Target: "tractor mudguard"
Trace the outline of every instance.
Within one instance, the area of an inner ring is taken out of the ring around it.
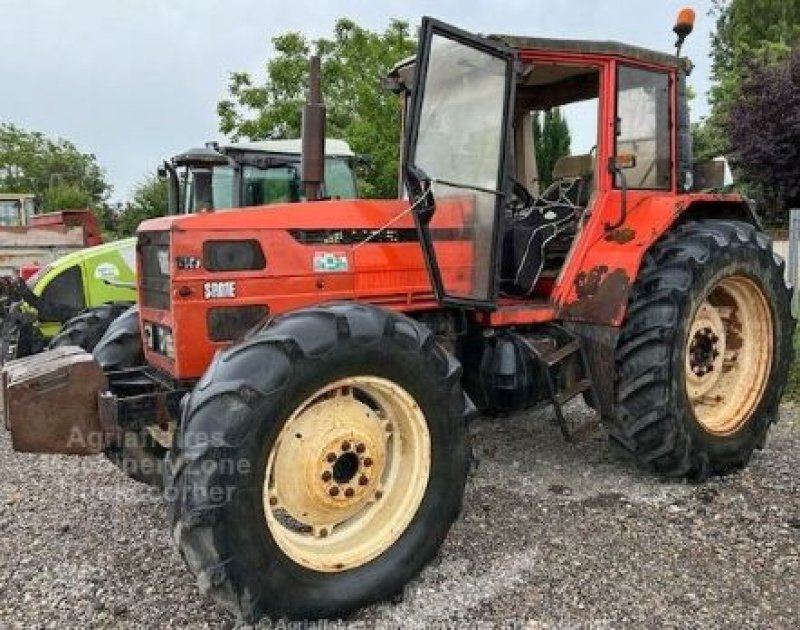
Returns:
[[[1,372],[5,426],[10,431],[14,450],[23,452],[89,455],[102,452],[114,431],[113,427],[103,427],[98,409],[98,394],[109,387],[103,371],[90,354],[77,347],[67,346],[6,363]]]
[[[620,205],[619,191],[599,195],[589,221],[579,235],[565,264],[552,297],[557,307],[557,318],[566,321],[619,327],[625,318],[630,291],[638,275],[643,259],[653,245],[673,229],[676,224],[690,218],[709,218],[743,220],[748,221],[750,209],[741,196],[704,193],[676,196],[668,192],[632,191],[628,197],[628,210],[621,223],[612,229],[604,222],[609,215],[616,216],[616,210]],[[615,208],[614,212],[608,212],[609,207]]]

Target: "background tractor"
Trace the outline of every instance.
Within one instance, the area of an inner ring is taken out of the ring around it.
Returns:
[[[660,475],[698,480],[744,467],[776,418],[792,352],[793,322],[781,263],[747,203],[739,196],[693,192],[684,58],[622,44],[503,36],[479,37],[426,17],[422,22],[418,55],[393,73],[394,88],[406,97],[403,175],[409,199],[312,201],[252,211],[209,212],[150,220],[140,225],[137,243],[138,289],[146,367],[106,373],[90,355],[70,347],[10,363],[2,370],[6,420],[17,451],[99,453],[124,435],[156,435],[167,454],[166,476],[171,534],[203,591],[245,619],[338,617],[368,603],[394,597],[436,553],[459,512],[469,467],[467,422],[477,409],[487,414],[515,412],[548,401],[568,440],[580,432],[562,411],[563,403],[582,394],[604,420],[611,438],[641,466]],[[554,184],[538,192],[530,113],[575,102],[589,103],[589,120],[596,121],[596,146],[556,164]],[[684,11],[676,28],[681,44],[694,16]],[[321,162],[310,141],[303,159]],[[303,129],[319,127],[312,108]]]

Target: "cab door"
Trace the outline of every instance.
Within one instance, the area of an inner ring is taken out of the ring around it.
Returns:
[[[514,52],[499,43],[475,36],[433,19],[423,18],[406,139],[404,176],[434,290],[440,303],[453,306],[489,309],[495,307],[498,285],[499,251],[502,235],[505,206],[510,189],[510,159],[511,117],[514,98]]]

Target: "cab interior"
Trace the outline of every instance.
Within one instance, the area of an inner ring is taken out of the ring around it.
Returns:
[[[518,75],[513,120],[513,183],[512,198],[506,209],[506,222],[501,255],[500,293],[509,297],[526,298],[548,292],[565,261],[570,248],[590,209],[596,186],[596,151],[599,113],[597,108],[601,70],[595,66],[529,62]],[[564,108],[582,101],[594,106],[580,108],[585,137],[587,129],[593,129],[594,141],[588,151],[573,153],[559,157],[553,164],[543,164],[543,156],[537,155],[534,128],[545,112],[555,108]]]

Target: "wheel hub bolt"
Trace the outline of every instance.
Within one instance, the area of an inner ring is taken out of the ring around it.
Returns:
[[[346,497],[350,498],[354,496],[355,492],[353,488],[347,488],[344,493]]]
[[[373,463],[373,461],[370,457],[366,457],[363,461],[363,465],[366,467],[371,467]]]
[[[326,458],[328,462],[332,463],[337,459],[337,455],[335,453],[331,452],[330,454],[329,452]]]
[[[379,491],[376,491],[374,495],[375,499],[381,499],[383,495],[382,491],[378,490]]]
[[[363,443],[359,443],[356,447],[356,452],[360,454],[363,453],[366,449],[365,445]]]
[[[329,490],[329,495],[335,497],[339,495],[340,491],[339,487],[334,485]]]
[[[322,473],[321,477],[324,482],[326,482],[330,481],[332,477],[332,473],[327,470]]]
[[[351,445],[349,441],[343,441],[341,445],[341,450],[344,451],[349,451],[351,447]]]
[[[363,486],[368,484],[369,480],[368,479],[365,475],[361,475],[359,479],[359,484]]]

